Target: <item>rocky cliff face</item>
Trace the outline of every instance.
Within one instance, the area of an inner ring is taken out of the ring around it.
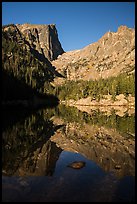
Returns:
[[[10,77],[10,79],[14,77],[15,78],[22,81],[33,89],[34,89],[44,94],[48,92],[48,94],[54,94],[52,85],[50,83],[53,79],[58,74],[52,66],[50,61],[57,58],[56,57],[64,52],[58,39],[57,31],[55,25],[37,25],[25,24],[21,25],[10,24],[8,25],[2,26],[2,71],[6,72]],[[12,92],[6,90],[6,86],[10,90],[11,88],[5,79],[3,78],[4,88],[3,92],[4,94],[8,92],[9,95],[14,95],[10,93]],[[15,93],[22,93],[16,90]],[[8,100],[6,96],[3,100]],[[13,86],[13,79],[11,84]]]
[[[74,80],[80,80],[78,79],[86,80],[103,78],[107,78],[111,76],[116,76],[122,72],[134,72],[135,60],[135,30],[127,27],[125,26],[120,26],[117,31],[118,32],[108,32],[100,39],[96,42],[87,46],[84,48],[80,50],[78,50],[67,52],[58,57],[59,58],[51,63],[56,67],[58,71],[62,72],[67,78],[67,79]]]
[[[54,24],[46,25],[38,25],[26,24],[28,23],[20,25],[20,24],[15,25],[17,26],[17,27],[25,38],[30,44],[32,47],[42,54],[49,60],[54,60],[60,55],[64,52],[59,41],[57,32],[56,28]]]

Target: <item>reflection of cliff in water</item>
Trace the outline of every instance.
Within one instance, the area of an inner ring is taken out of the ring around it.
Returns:
[[[15,175],[26,176],[52,176],[54,172],[56,164],[56,160],[57,161],[62,150],[55,145],[55,143],[54,143],[49,140],[47,142],[42,145],[44,146],[39,147],[34,151],[36,152],[32,152],[32,154],[27,157],[22,164],[18,169],[15,174]]]
[[[94,161],[106,171],[113,171],[118,177],[122,177],[128,175],[135,175],[135,148],[134,127],[133,129],[134,124],[130,125],[129,120],[132,124],[135,121],[130,118],[126,116],[122,122],[116,115],[117,121],[112,117],[107,118],[99,123],[100,117],[96,115],[92,115],[91,121],[88,117],[83,116],[83,121],[81,113],[75,109],[67,110],[66,118],[62,110],[64,111],[64,108],[58,111],[58,117],[54,117],[54,123],[56,124],[65,125],[60,129],[51,137],[51,141],[53,141],[62,149],[68,151],[77,152],[83,155],[89,159]],[[118,127],[120,126],[120,123],[128,126],[123,128],[121,131],[118,131]],[[73,117],[69,114],[68,110],[73,113]],[[110,128],[107,122],[108,120],[110,124]]]
[[[32,114],[24,120],[20,121],[4,130],[2,136],[2,167],[3,175],[17,175],[24,176],[30,175],[34,176],[51,175],[53,174],[59,156],[62,150],[80,153],[90,160],[95,162],[106,171],[112,171],[119,177],[130,175],[134,176],[135,172],[135,130],[134,115],[130,115],[126,114],[122,117],[118,116],[114,112],[109,116],[103,114],[96,110],[91,112],[90,114],[82,112],[76,108],[72,107],[59,106],[57,109],[43,109]]]
[[[54,113],[53,109],[47,110],[46,109],[42,111],[39,111],[25,119],[25,121],[21,121],[17,123],[11,127],[8,127],[8,129],[2,133],[2,171],[4,175],[21,175],[19,176],[28,175],[51,175],[54,171],[55,165],[61,151],[61,149],[56,147],[56,145],[49,140],[50,136],[54,134],[54,133],[59,127],[54,125],[50,118]]]

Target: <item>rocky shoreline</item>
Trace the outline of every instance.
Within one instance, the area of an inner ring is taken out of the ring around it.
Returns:
[[[122,94],[119,95],[117,95],[115,100],[112,99],[112,95],[104,95],[103,98],[98,101],[96,99],[92,100],[91,97],[83,98],[76,101],[72,99],[66,101],[62,101],[60,102],[66,105],[73,106],[77,105],[92,106],[135,106],[135,97],[134,97],[129,94],[129,96],[127,98]]]
[[[91,98],[90,97],[81,99],[77,101],[73,100],[74,99],[64,101],[60,101],[60,103],[65,105],[68,106],[73,106],[79,109],[80,111],[89,113],[90,115],[93,110],[99,109],[99,110],[107,115],[111,115],[112,114],[112,110],[114,110],[116,115],[118,115],[121,117],[122,117],[126,114],[124,113],[128,113],[128,115],[131,115],[135,113],[135,97],[132,97],[130,94],[126,99],[125,96],[123,94],[119,94],[121,95],[116,96],[116,101],[112,100],[112,96],[110,95],[103,96],[105,97],[99,101],[95,100],[91,100]]]

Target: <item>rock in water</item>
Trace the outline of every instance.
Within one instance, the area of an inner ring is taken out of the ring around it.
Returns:
[[[82,161],[75,161],[73,162],[67,166],[70,167],[74,169],[79,169],[83,168],[86,164],[86,162]]]

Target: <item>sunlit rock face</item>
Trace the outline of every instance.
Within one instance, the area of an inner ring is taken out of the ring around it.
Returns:
[[[101,78],[107,78],[112,76],[116,76],[123,72],[134,72],[135,62],[135,29],[126,27],[126,26],[121,25],[116,32],[107,31],[98,41],[91,44],[79,50],[70,51],[65,53],[60,56],[55,60],[52,63],[57,69],[59,71],[66,74],[67,79],[72,80],[77,80],[81,79],[84,80],[88,80],[92,79],[93,80]],[[55,83],[62,83],[59,80]]]
[[[58,36],[57,30],[54,24],[46,25],[29,24],[25,23],[27,24],[18,24],[16,25],[27,41],[31,44],[32,48],[36,49],[39,53],[44,54],[45,57],[49,60],[54,60],[59,56],[57,55],[61,55],[64,51],[59,41]]]

